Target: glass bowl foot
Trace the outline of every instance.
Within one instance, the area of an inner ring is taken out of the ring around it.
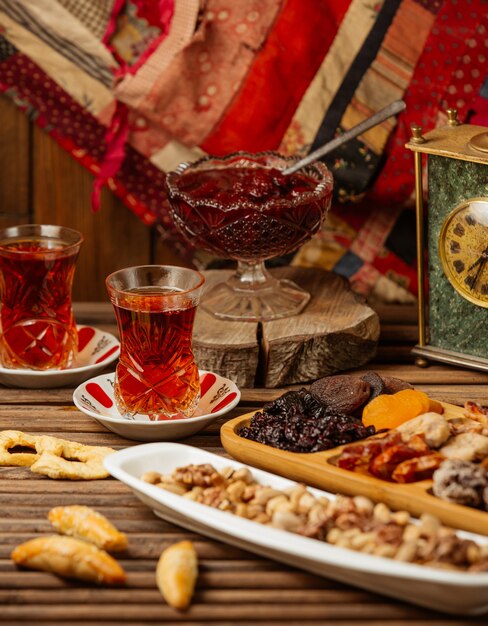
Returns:
[[[311,298],[310,294],[291,281],[286,279],[279,280],[269,274],[262,263],[250,264],[239,262],[237,272],[226,281],[217,285],[204,294],[200,307],[218,319],[253,322],[274,320],[295,315],[301,312]]]

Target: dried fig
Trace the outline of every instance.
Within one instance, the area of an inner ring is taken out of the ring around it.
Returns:
[[[381,378],[383,382],[386,390],[382,393],[390,394],[394,394],[400,391],[408,389],[413,389],[413,386],[409,383],[401,379],[395,377],[387,376],[382,375]]]
[[[346,375],[339,375],[322,378],[312,384],[309,390],[313,397],[326,406],[335,411],[346,414],[351,415],[369,399],[371,388],[367,382],[357,377]]]

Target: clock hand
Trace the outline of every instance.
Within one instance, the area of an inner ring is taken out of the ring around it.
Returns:
[[[471,290],[474,290],[481,273],[484,268],[487,261],[487,258],[482,258],[479,264],[479,266],[475,276],[473,277],[468,277],[465,282]]]
[[[488,246],[481,254],[479,258],[469,267],[467,271],[471,271],[475,267],[484,261],[488,258]]]

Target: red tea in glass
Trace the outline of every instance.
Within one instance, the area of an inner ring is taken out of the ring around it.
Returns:
[[[183,418],[192,415],[198,403],[200,395],[199,375],[192,351],[192,334],[194,319],[204,280],[202,275],[193,270],[168,266],[141,266],[116,272],[107,278],[107,286],[117,319],[121,342],[121,352],[116,371],[115,396],[119,411],[126,416],[138,414],[148,415],[151,420]]]
[[[82,239],[81,234],[71,229],[45,225],[26,225],[0,230],[0,287],[1,297],[0,320],[0,362],[4,367],[40,370],[65,368],[71,364],[77,353],[77,330],[72,310],[71,291],[76,262]]]

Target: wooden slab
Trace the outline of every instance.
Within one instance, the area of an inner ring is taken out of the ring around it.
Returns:
[[[358,296],[352,292],[347,282],[339,276],[324,270],[292,267],[271,270],[276,277],[292,280],[312,294],[312,299],[302,313],[296,316],[262,323],[219,321],[200,308],[197,313],[194,332],[194,351],[200,367],[234,379],[239,386],[251,387],[260,385],[269,388],[308,382],[327,375],[362,365],[374,357],[380,332],[379,316]],[[207,280],[206,290],[228,278],[232,271],[214,270],[205,272]]]
[[[240,437],[237,433],[241,427],[248,425],[254,412],[229,421],[222,426],[221,439],[224,449],[237,460],[245,463],[315,487],[352,496],[363,495],[375,501],[384,502],[394,510],[405,510],[415,516],[420,516],[423,512],[437,516],[445,525],[481,534],[488,535],[488,513],[465,506],[453,504],[436,497],[429,492],[433,481],[427,480],[406,484],[391,483],[375,477],[339,468],[333,462],[343,447],[314,453],[296,453],[281,450]],[[464,416],[464,408],[443,402],[445,418],[449,419]]]

